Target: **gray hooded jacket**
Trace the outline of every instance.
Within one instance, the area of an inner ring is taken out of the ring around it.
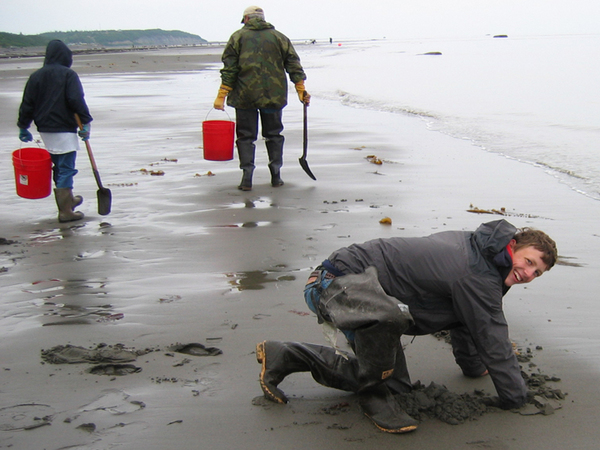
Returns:
[[[487,367],[504,407],[519,407],[526,401],[527,391],[513,347],[508,335],[508,326],[503,312],[502,299],[507,290],[504,281],[512,266],[512,262],[505,248],[518,230],[504,219],[483,224],[474,232],[451,231],[437,233],[427,237],[378,239],[336,250],[328,260],[343,273],[362,273],[369,265],[377,268],[379,281],[386,292],[408,306],[416,324],[405,334],[420,335],[450,329],[461,330],[463,339],[453,342],[455,353],[466,355],[462,362],[456,359],[465,373],[469,372],[468,366],[475,367],[481,365],[480,375]],[[474,347],[470,352],[468,346]]]

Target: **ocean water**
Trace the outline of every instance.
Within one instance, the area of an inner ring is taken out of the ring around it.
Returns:
[[[583,195],[600,201],[600,90],[596,87],[600,76],[600,35],[511,36],[499,37],[487,36],[460,39],[378,40],[323,43],[298,49],[308,75],[307,90],[319,96],[338,101],[349,106],[419,116],[430,129],[472,142],[483,150],[498,153],[525,163],[532,164]]]

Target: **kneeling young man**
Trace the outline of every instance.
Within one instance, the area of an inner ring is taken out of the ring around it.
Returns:
[[[558,256],[555,242],[542,231],[527,228],[519,230],[507,221],[499,220],[482,224],[474,231],[446,231],[425,237],[377,239],[343,248],[332,253],[309,277],[304,293],[308,307],[317,315],[319,322],[343,331],[355,354],[342,354],[333,347],[294,342],[265,341],[257,345],[257,359],[262,365],[260,384],[265,396],[276,403],[287,403],[288,399],[277,386],[290,373],[309,371],[317,382],[326,386],[357,393],[362,410],[381,430],[392,433],[403,433],[415,430],[419,423],[403,412],[394,397],[394,393],[409,392],[412,387],[400,339],[401,335],[423,335],[451,329],[453,354],[464,375],[474,377],[490,374],[503,408],[518,408],[526,402],[527,391],[508,333],[508,328],[502,307],[502,298],[513,285],[528,283],[552,268]]]

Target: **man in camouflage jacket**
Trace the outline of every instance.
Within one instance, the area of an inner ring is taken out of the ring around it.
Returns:
[[[310,101],[310,95],[305,91],[304,82],[306,76],[301,65],[299,57],[289,39],[265,21],[263,9],[253,5],[244,11],[241,29],[232,34],[223,52],[222,59],[224,66],[221,72],[221,84],[218,95],[214,103],[214,109],[224,110],[225,97],[228,105],[236,108],[236,130],[238,154],[243,175],[238,190],[251,191],[255,154],[255,143],[258,133],[258,118],[260,114],[262,134],[266,142],[272,186],[279,187],[283,185],[280,172],[283,162],[282,110],[287,104],[287,89],[286,71],[295,85],[300,101],[308,105]]]

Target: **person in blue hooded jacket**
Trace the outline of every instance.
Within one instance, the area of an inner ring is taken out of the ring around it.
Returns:
[[[454,357],[465,375],[471,377],[490,376],[498,393],[498,405],[504,408],[521,407],[527,401],[527,390],[509,335],[502,303],[503,297],[512,286],[530,282],[552,268],[558,257],[555,242],[542,231],[526,228],[519,230],[504,219],[481,224],[476,231],[445,231],[425,237],[376,239],[336,250],[309,276],[304,293],[307,305],[330,330],[338,329],[345,333],[355,355],[342,353],[333,347],[293,342],[263,341],[256,346],[257,359],[262,365],[260,384],[265,396],[276,403],[287,403],[287,397],[277,386],[289,373],[310,371],[316,381],[326,386],[357,393],[362,410],[382,431],[404,434],[417,428],[418,423],[401,410],[393,394],[409,392],[412,388],[400,339],[401,335],[423,335],[450,329]]]
[[[85,101],[83,88],[77,73],[70,68],[73,61],[71,50],[61,40],[53,40],[48,43],[43,67],[34,72],[27,81],[19,111],[17,125],[20,129],[19,138],[22,142],[32,141],[33,137],[28,129],[33,121],[53,161],[53,180],[55,184],[54,193],[59,212],[58,217],[59,222],[67,222],[83,219],[83,212],[73,210],[83,202],[81,195],[73,196],[73,177],[77,174],[76,165],[76,153],[79,149],[78,133],[83,140],[89,139],[92,117]],[[75,114],[79,115],[84,128],[78,132]]]

